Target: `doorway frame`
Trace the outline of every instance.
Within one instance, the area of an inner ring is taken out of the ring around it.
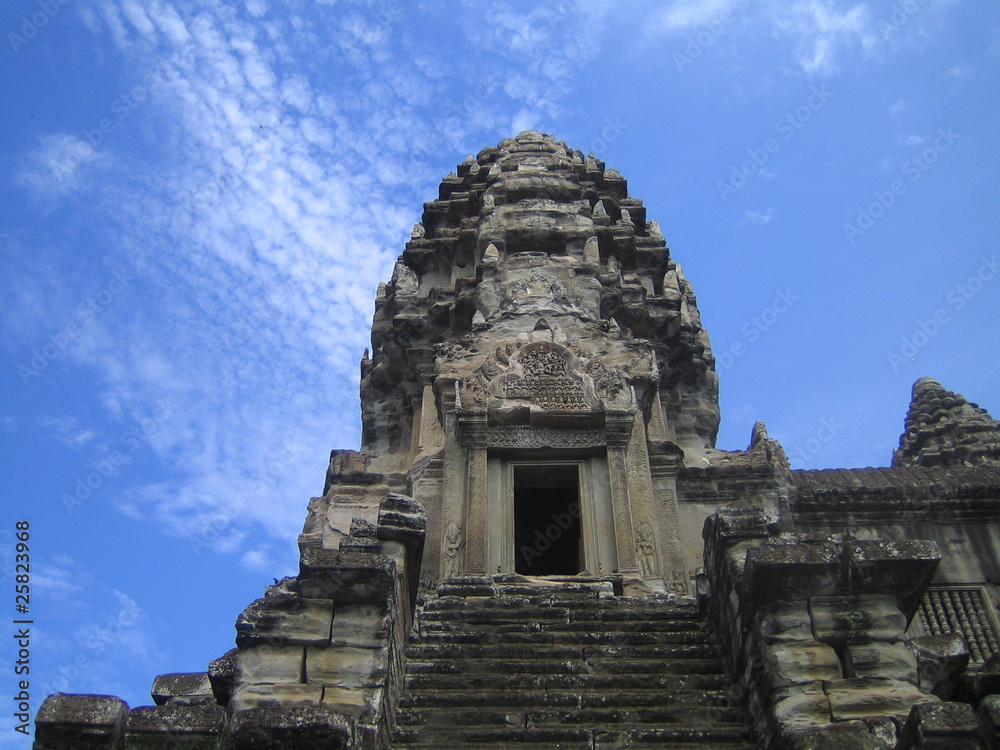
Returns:
[[[487,457],[486,528],[486,572],[491,573],[515,573],[514,500],[514,466],[545,465],[575,466],[577,470],[581,537],[583,541],[583,568],[577,575],[604,575],[612,573],[617,566],[617,553],[615,543],[614,516],[611,497],[611,484],[606,455],[579,457],[555,457],[543,459],[522,458],[496,455],[491,452]]]

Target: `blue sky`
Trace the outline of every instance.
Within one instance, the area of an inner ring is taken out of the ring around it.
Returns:
[[[3,585],[12,612],[14,521],[31,521],[34,709],[50,690],[116,693],[135,705],[146,703],[154,674],[198,670],[233,645],[235,617],[273,579],[296,571],[295,539],[309,498],[321,492],[329,449],[359,445],[358,365],[368,339],[374,295],[440,180],[467,156],[529,127],[543,130],[623,172],[691,280],[719,363],[723,420],[719,448],[743,449],[756,419],[763,419],[798,468],[888,465],[901,431],[913,380],[927,374],[1000,416],[998,216],[1000,212],[1000,8],[993,3],[692,0],[677,2],[269,2],[223,3],[114,0],[8,0],[0,11],[2,175],[0,179],[2,519]],[[28,747],[5,714],[0,720],[0,747]],[[0,653],[3,693],[14,692],[11,644]]]

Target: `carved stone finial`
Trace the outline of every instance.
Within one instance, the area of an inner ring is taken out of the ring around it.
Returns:
[[[603,200],[597,202],[593,208],[592,215],[592,219],[595,223],[602,224],[606,224],[610,223],[610,218],[605,208]]]
[[[752,430],[752,434],[750,448],[751,449],[761,444],[765,441],[769,439],[768,432],[765,423],[759,420],[754,423]]]
[[[481,311],[477,310],[474,314],[472,321],[472,330],[478,331],[481,330],[485,330],[488,326],[485,317]]]
[[[620,224],[627,227],[634,227],[634,223],[630,213],[628,209],[622,208],[621,213]]]
[[[413,227],[411,234],[411,239],[419,239],[424,238],[426,233],[425,228],[422,223],[416,223]]]
[[[499,260],[499,253],[498,249],[494,243],[489,243],[484,252],[483,259],[483,263],[488,264],[496,264]]]
[[[584,261],[588,263],[592,263],[596,264],[600,262],[599,244],[597,236],[591,236],[585,243],[583,255],[584,255]]]
[[[398,258],[395,265],[392,279],[396,295],[402,295],[415,294],[419,286],[419,281],[416,273],[405,264],[401,258]]]

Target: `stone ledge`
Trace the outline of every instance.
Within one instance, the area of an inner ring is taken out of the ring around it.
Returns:
[[[128,705],[118,697],[100,695],[56,693],[46,698],[39,710],[35,720],[36,728],[34,750],[115,750],[122,750],[124,746],[124,731],[129,709]]]
[[[172,673],[160,675],[154,678],[151,694],[155,704],[159,706],[170,704],[202,705],[216,703],[208,673]]]
[[[226,739],[230,746],[242,750],[348,750],[353,744],[354,729],[352,720],[342,714],[317,706],[299,707],[276,707],[268,706],[239,711],[233,715],[226,733]]]
[[[226,723],[226,711],[220,706],[196,706],[166,705],[162,706],[146,706],[133,709],[128,716],[126,731],[126,745],[129,750],[167,750],[188,748],[200,750],[217,747]]]

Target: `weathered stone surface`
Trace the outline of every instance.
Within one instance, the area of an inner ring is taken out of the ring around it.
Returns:
[[[870,716],[862,720],[868,730],[882,745],[887,750],[891,750],[896,747],[898,735],[898,728],[896,723],[890,717]]]
[[[379,687],[384,680],[388,662],[387,650],[383,648],[343,647],[324,648],[312,647],[307,649],[305,668],[306,679],[310,682],[342,688]]]
[[[824,689],[824,682],[817,681],[809,684],[791,686],[775,691],[772,695],[772,712],[782,735],[827,725],[831,722],[831,702]]]
[[[982,733],[976,715],[971,706],[960,703],[945,702],[933,704],[915,705],[909,715],[900,733],[898,750],[980,750]]]
[[[33,750],[124,750],[124,734],[129,708],[125,702],[116,697],[84,694],[69,694],[57,693],[45,698],[35,718],[36,728]]]
[[[807,600],[803,599],[795,602],[776,602],[764,608],[760,616],[761,620],[759,629],[765,643],[771,643],[789,641],[809,641],[814,640],[811,617]]]
[[[861,721],[848,721],[812,729],[795,731],[781,737],[774,745],[774,750],[892,750],[895,744],[894,735],[892,744],[888,744],[881,738],[876,735]]]
[[[226,722],[226,710],[219,705],[172,705],[137,707],[129,712],[126,728],[126,745],[129,750],[168,750],[172,748],[196,750],[207,750],[220,747],[221,738]]]
[[[914,685],[905,681],[877,678],[851,678],[826,682],[824,687],[830,703],[832,717],[834,721],[847,721],[874,716],[890,716],[900,721],[904,720],[914,705],[931,702],[938,703],[938,699],[922,692]]]
[[[941,556],[938,546],[933,541],[911,540],[887,540],[853,541],[846,543],[850,560],[850,585],[852,591],[863,594],[894,593],[898,606],[908,621],[913,616],[939,565]]]
[[[749,606],[761,605],[780,600],[798,600],[810,595],[833,595],[840,589],[840,549],[834,544],[817,542],[800,544],[764,544],[751,547],[747,550],[745,567],[743,572],[745,595]]]
[[[353,742],[353,723],[351,719],[328,709],[312,707],[259,707],[235,713],[229,723],[226,735],[227,747],[242,750],[348,750]]]
[[[151,695],[156,705],[163,705],[169,703],[181,705],[189,705],[212,704],[216,703],[208,673],[171,673],[157,676],[154,680]]]
[[[960,676],[965,670],[969,662],[969,653],[967,645],[961,635],[953,633],[942,635],[917,637],[907,640],[906,644],[916,657],[920,688],[944,700],[949,700],[958,686]]]
[[[891,594],[868,594],[859,596],[811,597],[809,604],[814,634],[817,640],[839,647],[849,643],[868,643],[874,641],[890,643],[898,642],[902,637],[907,625],[907,620],[897,605],[895,596]]]
[[[236,643],[242,648],[262,643],[266,644],[279,642],[291,645],[327,645],[330,641],[330,633],[333,616],[333,601],[329,599],[308,599],[295,594],[281,592],[256,600],[240,615],[236,623],[237,635]]]
[[[991,750],[1000,747],[1000,694],[993,694],[985,697],[980,701],[977,712],[981,720],[984,741]]]
[[[387,599],[394,588],[398,569],[397,560],[387,555],[363,551],[345,550],[305,549],[300,557],[300,587],[302,595],[308,598],[333,599],[338,605],[359,602],[379,602]]]
[[[216,701],[219,705],[228,705],[234,687],[236,671],[236,660],[239,649],[232,649],[224,655],[210,662],[207,672]]]
[[[859,644],[860,643],[848,644],[845,648],[847,661],[856,677],[878,677],[906,681],[918,686],[917,660],[914,654],[902,643],[874,642]]]
[[[274,646],[262,644],[240,650],[236,660],[236,685],[267,683],[271,684],[286,683],[295,683],[301,680],[304,671],[305,647],[299,646]]]
[[[229,709],[233,714],[255,708],[274,706],[300,707],[321,705],[323,697],[323,686],[317,683],[309,684],[295,682],[282,684],[265,683],[259,684],[250,683],[238,685],[229,704]]]
[[[783,642],[761,645],[761,656],[771,690],[793,685],[811,683],[818,681],[840,679],[842,675],[840,660],[831,646],[812,640],[793,642]]]
[[[383,643],[389,628],[388,613],[383,604],[348,604],[336,608],[331,630],[330,646],[372,647]]]

